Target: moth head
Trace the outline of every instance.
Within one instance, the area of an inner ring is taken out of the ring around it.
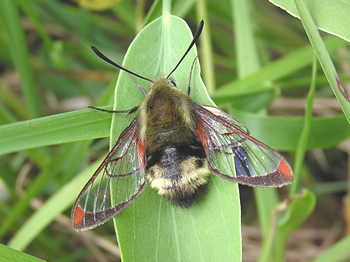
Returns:
[[[152,90],[159,88],[164,88],[168,89],[177,88],[175,81],[170,78],[165,77],[162,77],[154,79],[153,78],[150,88]]]

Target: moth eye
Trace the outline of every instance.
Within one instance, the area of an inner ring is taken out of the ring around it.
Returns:
[[[169,79],[168,82],[169,85],[173,87],[176,87],[176,85],[174,81]]]

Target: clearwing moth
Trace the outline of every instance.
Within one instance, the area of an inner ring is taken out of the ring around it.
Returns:
[[[172,203],[184,208],[188,208],[194,203],[200,200],[207,189],[208,178],[211,173],[230,181],[254,187],[279,187],[289,184],[293,179],[293,172],[287,161],[277,152],[249,135],[249,130],[228,114],[215,107],[199,105],[190,99],[190,79],[186,93],[177,88],[175,83],[170,77],[189,52],[200,36],[204,23],[201,21],[192,41],[185,53],[173,70],[166,76],[151,80],[136,74],[114,63],[94,47],[92,49],[98,56],[107,62],[132,75],[151,82],[151,86],[148,93],[139,85],[140,90],[145,97],[140,106],[127,111],[109,111],[96,108],[94,109],[115,113],[136,113],[136,117],[126,129],[122,132],[113,148],[82,190],[75,203],[72,212],[72,219],[73,227],[78,231],[92,229],[104,223],[119,213],[132,203],[142,192],[146,186],[148,180],[152,188],[156,189],[160,195],[166,195]]]

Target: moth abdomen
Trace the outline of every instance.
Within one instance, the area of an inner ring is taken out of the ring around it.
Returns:
[[[157,189],[159,194],[168,196],[169,200],[181,207],[187,208],[200,199],[206,191],[209,172],[207,162],[203,148],[199,143],[196,145],[185,145],[174,147],[166,147],[151,154],[147,158],[147,163],[146,167],[148,180],[153,188]]]

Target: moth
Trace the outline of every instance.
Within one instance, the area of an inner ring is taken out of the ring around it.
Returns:
[[[287,161],[277,152],[249,135],[249,131],[246,127],[226,113],[215,107],[199,105],[190,99],[190,80],[186,92],[181,91],[170,77],[186,56],[200,36],[204,24],[202,20],[197,31],[186,52],[171,72],[166,76],[151,80],[136,74],[114,63],[94,47],[94,52],[105,61],[132,75],[150,81],[150,89],[148,93],[139,85],[141,91],[145,97],[140,106],[127,111],[107,111],[115,113],[136,113],[136,117],[131,123],[121,134],[116,143],[105,159],[82,190],[73,206],[72,215],[73,227],[78,231],[92,229],[104,223],[119,213],[132,203],[144,190],[148,181],[151,187],[158,191],[159,195],[167,196],[170,201],[183,208],[189,208],[194,203],[198,202],[207,190],[208,178],[211,173],[224,179],[246,185],[257,187],[279,187],[289,184],[293,179],[293,172]]]

